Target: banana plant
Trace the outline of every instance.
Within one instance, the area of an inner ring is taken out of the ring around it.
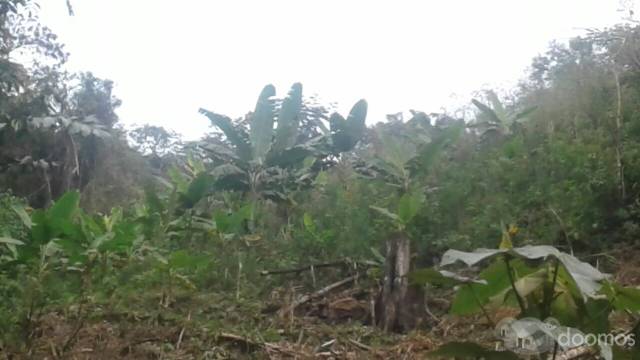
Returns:
[[[412,181],[417,177],[426,175],[439,155],[445,147],[459,137],[464,128],[464,122],[455,120],[441,121],[433,127],[428,116],[421,112],[414,112],[413,118],[406,123],[393,124],[379,127],[375,131],[376,139],[372,148],[372,155],[368,155],[366,160],[368,169],[384,178],[388,184],[398,188],[402,193],[406,193],[412,186]]]
[[[483,138],[491,134],[495,134],[499,136],[506,136],[512,134],[514,125],[525,120],[537,107],[530,107],[518,112],[515,112],[507,110],[495,92],[488,90],[486,95],[490,105],[485,104],[475,99],[471,102],[478,108],[479,112],[475,122],[469,127],[474,127],[479,129]]]
[[[313,169],[314,163],[353,149],[364,134],[367,109],[366,100],[359,100],[353,107],[347,119],[336,113],[332,114],[329,120],[331,129],[323,129],[322,134],[310,139],[301,141],[300,127],[301,121],[305,115],[301,84],[296,82],[282,102],[275,99],[276,91],[273,85],[265,86],[259,96],[254,111],[243,121],[235,122],[229,117],[203,109],[199,109],[224,135],[224,141],[208,141],[200,144],[202,149],[208,153],[215,165],[211,173],[214,178],[214,189],[231,190],[241,190],[250,194],[253,201],[264,196],[277,199],[285,198],[286,184],[295,184],[298,179],[311,177],[304,175]]]
[[[408,330],[412,327],[412,318],[402,314],[402,309],[410,308],[414,300],[407,296],[409,287],[408,274],[411,267],[411,247],[406,228],[422,207],[424,200],[424,191],[416,180],[427,172],[443,148],[460,134],[464,127],[462,122],[456,121],[434,127],[426,114],[415,111],[413,117],[407,124],[397,121],[378,127],[373,149],[373,156],[367,159],[369,170],[385,179],[388,184],[398,189],[400,196],[396,213],[385,208],[371,206],[372,209],[392,220],[396,229],[388,238],[386,244],[385,279],[380,295],[380,313],[375,316],[379,319],[378,323],[385,331]]]
[[[411,193],[405,193],[398,202],[397,212],[393,212],[385,208],[373,206],[370,206],[371,209],[376,211],[380,214],[384,215],[387,219],[391,220],[397,228],[398,231],[404,231],[408,225],[418,213],[424,202],[424,194],[421,192],[415,192]]]

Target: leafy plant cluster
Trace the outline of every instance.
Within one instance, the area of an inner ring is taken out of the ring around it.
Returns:
[[[94,317],[134,313],[141,309],[159,316],[200,294],[223,294],[239,304],[248,298],[261,298],[290,281],[260,275],[261,270],[344,260],[365,261],[380,269],[388,260],[383,243],[397,233],[409,240],[413,283],[460,287],[450,309],[454,314],[487,313],[490,306],[518,306],[522,317],[557,318],[564,326],[586,332],[608,332],[608,315],[615,310],[637,314],[640,297],[636,288],[620,286],[581,258],[587,254],[635,244],[640,234],[640,163],[640,90],[638,58],[639,27],[623,26],[588,33],[564,45],[554,43],[546,54],[534,59],[530,74],[510,96],[490,90],[479,93],[464,118],[445,113],[429,114],[411,109],[408,121],[390,115],[389,121],[367,127],[367,101],[359,100],[345,117],[305,96],[298,82],[281,98],[271,84],[261,90],[253,110],[239,120],[200,108],[213,131],[199,141],[185,142],[169,130],[149,125],[128,131],[119,126],[115,111],[121,102],[112,95],[112,83],[89,74],[71,74],[63,69],[67,56],[53,34],[41,28],[31,1],[0,1],[0,188],[12,190],[0,196],[0,349],[28,353],[46,314],[57,312],[72,320],[74,328],[60,349],[63,353],[72,347],[78,333]],[[490,263],[475,279],[441,269],[414,270],[439,261],[442,268],[461,262],[471,266]],[[11,54],[27,47],[50,63],[17,64]],[[442,348],[472,350],[473,356],[498,356],[472,346]],[[502,237],[500,249],[464,252],[478,247],[493,248]],[[514,248],[511,239],[517,233],[522,247]],[[605,355],[628,349],[599,349]]]
[[[489,263],[476,279],[457,275],[449,271],[427,268],[413,272],[410,279],[415,283],[458,288],[450,310],[452,314],[463,315],[482,313],[499,332],[505,321],[498,323],[492,319],[489,309],[515,307],[520,310],[518,318],[532,318],[537,320],[524,320],[533,323],[517,332],[516,344],[509,344],[515,352],[527,350],[524,340],[533,339],[542,332],[556,343],[553,348],[541,349],[532,355],[555,357],[560,352],[583,346],[594,345],[571,339],[585,339],[584,334],[594,334],[604,340],[607,334],[637,337],[640,328],[639,323],[625,333],[614,333],[609,321],[611,312],[636,313],[640,310],[640,290],[633,287],[623,287],[612,281],[611,276],[578,259],[551,246],[543,245],[513,248],[510,241],[510,237],[507,233],[499,249],[478,249],[472,252],[448,250],[443,256],[438,268],[444,269],[459,262],[472,266]],[[602,340],[595,345],[604,359],[635,358],[640,352],[640,346],[634,342],[627,344],[617,344],[612,341]],[[464,344],[450,344],[434,352],[437,356],[471,358],[480,356],[488,350]],[[504,351],[497,355],[518,358],[513,352]],[[560,340],[563,334],[569,334],[567,343]],[[549,328],[547,319],[553,319],[555,326]]]

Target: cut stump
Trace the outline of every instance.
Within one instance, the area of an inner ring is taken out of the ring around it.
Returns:
[[[410,239],[403,233],[394,233],[388,240],[386,246],[387,247],[383,285],[376,303],[376,319],[379,325],[384,331],[395,332],[405,332],[416,328],[424,317],[424,294],[421,288],[410,285],[408,277],[411,267]]]

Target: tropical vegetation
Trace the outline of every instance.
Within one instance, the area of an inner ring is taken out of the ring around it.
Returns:
[[[511,90],[481,89],[463,112],[427,113],[411,109],[408,121],[393,115],[386,120],[367,117],[368,102],[357,101],[346,116],[304,94],[302,84],[296,82],[284,96],[268,84],[258,94],[255,108],[237,120],[208,109],[198,109],[212,130],[196,141],[186,141],[173,131],[149,124],[127,129],[116,115],[121,102],[113,92],[113,83],[89,73],[71,73],[65,65],[69,56],[56,36],[39,21],[37,4],[30,0],[4,0],[0,2],[0,300],[0,355],[4,358],[311,358],[435,357],[450,358],[518,358],[518,350],[495,346],[500,339],[487,339],[468,333],[448,337],[447,318],[473,322],[481,334],[498,325],[506,308],[515,318],[554,319],[574,333],[606,333],[616,330],[638,337],[635,344],[560,347],[556,333],[547,332],[557,346],[540,355],[559,358],[578,348],[606,359],[638,359],[640,352],[640,264],[633,262],[640,245],[640,26],[632,23],[588,32],[566,43],[552,43],[546,53],[534,58],[526,78]],[[415,351],[395,347],[408,340]]]

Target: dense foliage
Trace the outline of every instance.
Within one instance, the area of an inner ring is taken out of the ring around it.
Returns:
[[[556,259],[579,257],[617,247],[637,245],[640,224],[640,27],[626,25],[590,32],[565,44],[553,43],[546,53],[534,59],[528,77],[508,95],[486,90],[470,103],[474,116],[464,119],[412,110],[410,120],[393,117],[367,128],[367,102],[359,100],[346,118],[303,96],[302,84],[294,84],[288,94],[280,99],[270,84],[260,92],[255,109],[239,120],[202,109],[203,121],[210,121],[214,129],[199,141],[183,142],[175,133],[150,124],[128,131],[119,126],[116,111],[121,102],[112,94],[112,83],[87,73],[73,74],[65,70],[67,55],[53,33],[38,22],[36,5],[30,1],[0,1],[0,276],[0,351],[30,354],[42,319],[53,311],[73,320],[73,329],[58,350],[61,354],[72,348],[77,333],[92,319],[148,311],[156,316],[202,294],[228,294],[240,307],[284,285],[283,280],[260,275],[261,270],[346,260],[375,268],[385,261],[384,241],[399,231],[411,239],[413,268],[433,265],[447,249],[495,248],[508,231],[515,246],[551,245]],[[491,267],[480,275],[501,277],[501,286],[481,295],[480,306],[459,295],[452,309],[461,313],[477,311],[490,297],[506,291],[505,273],[490,273]],[[611,300],[624,289],[613,283],[607,285],[612,310],[639,311]],[[519,258],[514,265],[526,270],[519,279],[539,272]],[[584,325],[568,313],[563,315],[553,314],[577,327]],[[369,269],[370,282],[378,284],[381,272]],[[562,280],[571,284],[571,269],[565,266]],[[549,297],[537,311],[549,313]],[[32,62],[16,62],[16,51]],[[553,274],[553,265],[542,265],[546,274]],[[571,300],[579,299],[579,291],[572,287]],[[422,275],[444,281],[429,270]],[[579,310],[588,311],[587,304],[578,303]],[[555,278],[550,294],[555,299]]]

